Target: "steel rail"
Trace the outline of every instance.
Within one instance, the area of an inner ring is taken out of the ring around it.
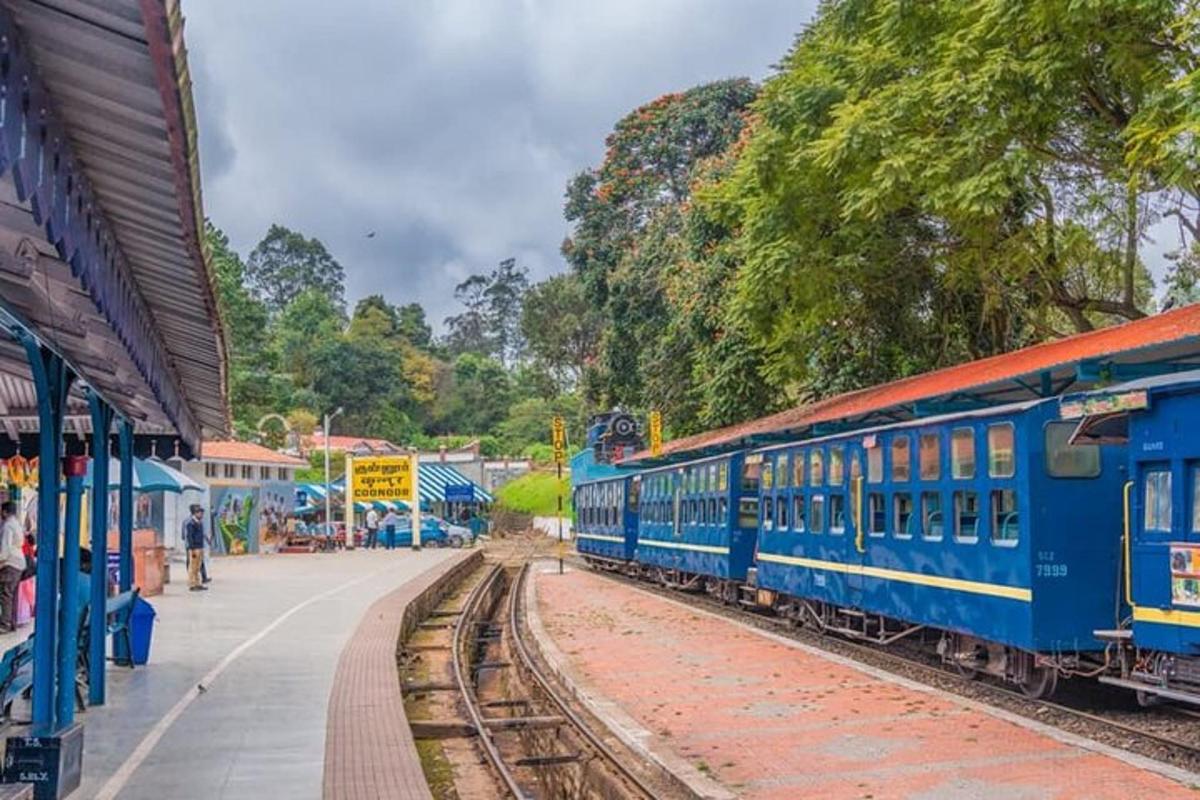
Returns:
[[[471,635],[477,628],[479,606],[503,571],[502,565],[496,563],[489,573],[472,588],[455,623],[452,640],[452,663],[455,680],[466,705],[469,717],[476,730],[485,755],[511,796],[520,800],[526,800],[527,796],[508,767],[492,739],[491,734],[486,726],[473,683],[469,678],[469,669],[464,671],[463,656],[467,645],[472,643],[464,640],[464,632]]]
[[[511,631],[511,643],[525,669],[559,710],[561,714],[606,762],[618,772],[620,776],[645,797],[654,800],[659,794],[638,776],[593,730],[591,726],[576,712],[542,671],[530,652],[523,638],[520,623],[519,607],[524,594],[526,580],[531,564],[527,561],[521,568],[510,592],[509,615],[509,624]]]

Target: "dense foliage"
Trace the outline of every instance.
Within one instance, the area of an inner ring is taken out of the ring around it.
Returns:
[[[436,337],[419,304],[396,306],[376,294],[345,308],[342,267],[317,239],[274,225],[244,264],[216,228],[208,234],[232,346],[232,399],[240,433],[249,434],[272,412],[311,429],[320,413],[342,406],[338,429],[421,444],[433,437],[482,436],[488,452],[544,454],[548,416],[566,414],[576,443],[589,410],[621,405],[636,412],[662,409],[670,435],[731,423],[810,399],[1154,313],[1148,253],[1165,250],[1171,264],[1159,296],[1172,305],[1200,300],[1200,0],[828,0],[761,88],[744,79],[719,81],[657,98],[616,121],[603,161],[569,180],[563,210],[572,230],[562,249],[569,270],[533,285],[512,258],[463,281],[454,292],[462,308]]]

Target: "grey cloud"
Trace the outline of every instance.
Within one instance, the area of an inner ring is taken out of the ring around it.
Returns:
[[[454,312],[453,285],[472,272],[486,270],[511,254],[539,278],[564,268],[558,248],[568,229],[560,210],[566,180],[603,157],[604,138],[621,115],[665,92],[737,74],[763,79],[813,13],[816,1],[717,0],[610,0],[592,4],[545,0],[405,2],[378,0],[332,3],[315,0],[185,0],[189,48],[195,71],[207,213],[247,253],[274,220],[321,238],[347,268],[350,299],[380,290],[394,302],[421,301],[435,322]]]

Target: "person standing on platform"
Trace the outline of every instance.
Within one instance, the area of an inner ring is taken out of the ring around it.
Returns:
[[[365,520],[367,531],[366,548],[373,549],[377,546],[378,535],[380,523],[380,519],[378,511],[373,506],[368,509]]]
[[[0,507],[0,633],[8,633],[16,629],[17,619],[17,588],[27,563],[23,551],[23,531],[17,516],[15,502],[5,501]]]
[[[385,532],[385,545],[386,549],[390,550],[395,548],[396,544],[397,529],[401,518],[396,514],[394,510],[389,510],[383,521],[383,525]]]
[[[205,540],[203,520],[203,509],[199,504],[194,504],[190,507],[191,515],[184,527],[184,537],[187,550],[188,580],[190,591],[203,591],[209,588],[201,582],[201,571],[203,564]]]

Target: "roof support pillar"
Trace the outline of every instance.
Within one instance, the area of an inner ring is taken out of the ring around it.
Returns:
[[[61,580],[58,627],[58,682],[56,694],[56,716],[57,730],[64,730],[74,722],[77,663],[81,613],[84,607],[80,590],[80,536],[83,483],[86,470],[86,457],[70,456],[64,459],[64,471],[66,478],[66,493]]]
[[[133,423],[123,418],[119,430],[119,465],[120,473],[119,496],[118,540],[119,558],[119,589],[122,593],[132,591],[133,577],[132,533],[134,512],[133,501]],[[114,657],[117,662],[127,662],[132,655],[127,650],[126,638],[119,637],[114,640]]]
[[[27,330],[19,329],[14,332],[26,351],[37,395],[39,431],[38,507],[35,629],[32,696],[32,732],[36,737],[54,733],[56,668],[59,554],[58,550],[60,477],[61,473],[62,429],[67,395],[74,377],[60,356],[41,345]],[[75,682],[73,669],[70,674],[61,676],[63,681]]]
[[[110,435],[114,411],[95,392],[88,392],[92,426],[92,439],[93,475],[91,497],[90,541],[92,556],[90,599],[91,609],[100,610],[106,605],[109,495]],[[106,614],[94,613],[89,616],[89,639],[88,680],[90,705],[103,705],[106,700]]]

